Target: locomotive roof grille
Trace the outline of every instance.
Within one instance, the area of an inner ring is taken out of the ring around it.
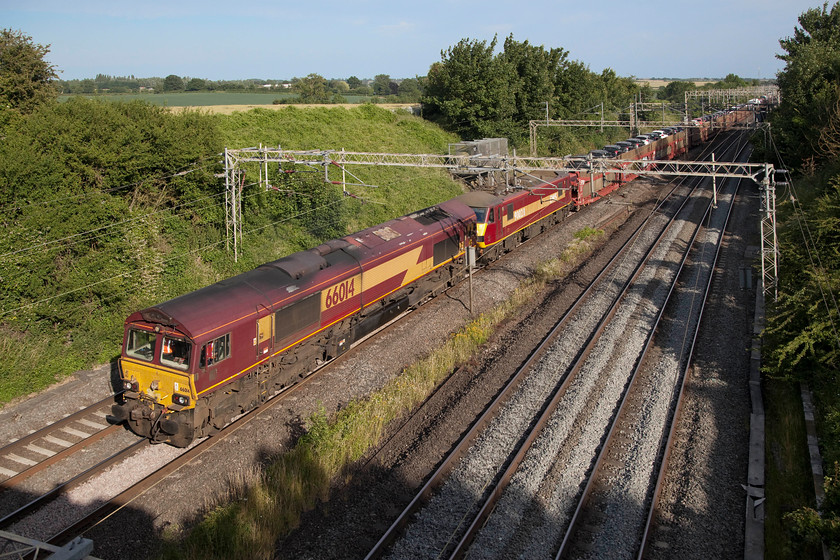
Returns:
[[[328,264],[327,260],[319,254],[311,251],[303,251],[264,265],[264,267],[275,267],[285,272],[294,279],[297,280],[304,276],[326,268]]]
[[[433,206],[408,215],[408,217],[413,219],[419,223],[426,226],[431,225],[451,216],[451,215],[437,206]]]
[[[336,251],[350,247],[350,243],[343,239],[333,239],[310,250],[308,250],[321,256],[326,256]]]

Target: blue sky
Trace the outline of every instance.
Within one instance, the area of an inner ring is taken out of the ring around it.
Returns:
[[[778,39],[792,35],[799,13],[822,4],[819,0],[786,0],[620,1],[580,2],[535,0],[505,1],[430,0],[411,3],[372,0],[270,1],[199,1],[0,0],[0,27],[19,30],[51,49],[46,59],[58,68],[62,79],[94,78],[96,74],[144,77],[174,75],[218,80],[255,78],[286,79],[316,73],[328,78],[371,78],[380,73],[400,78],[426,75],[430,65],[441,59],[441,52],[464,38],[489,41],[497,34],[500,45],[506,36],[550,48],[560,47],[568,51],[570,59],[582,61],[594,72],[609,67],[622,76],[683,78],[692,77],[720,78],[731,72],[743,77],[772,77],[784,65],[774,56],[780,52]]]

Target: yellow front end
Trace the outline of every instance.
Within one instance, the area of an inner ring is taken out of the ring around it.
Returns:
[[[476,231],[476,244],[479,248],[483,249],[487,246],[485,242],[485,235],[487,227],[487,223],[479,223],[475,225]]]
[[[121,367],[121,376],[127,393],[125,397],[145,400],[150,399],[160,406],[177,411],[195,408],[195,388],[189,374],[157,365],[152,365],[122,357],[120,361]]]

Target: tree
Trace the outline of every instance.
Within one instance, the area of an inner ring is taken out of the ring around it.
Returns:
[[[342,94],[348,92],[350,88],[347,81],[335,79],[330,79],[327,84],[329,90],[335,93]]]
[[[373,91],[375,95],[379,95],[383,96],[391,94],[391,80],[389,75],[385,74],[379,74],[374,77],[373,87]]]
[[[79,93],[90,94],[96,93],[96,84],[94,80],[90,79],[83,79],[80,83],[79,88]]]
[[[559,47],[546,51],[542,46],[538,47],[529,44],[527,40],[521,43],[515,41],[512,35],[505,40],[503,52],[500,56],[500,62],[506,67],[510,82],[509,87],[514,96],[515,112],[512,118],[518,123],[545,117],[545,103],[552,105],[555,89],[554,79],[557,72],[566,61],[568,53]]]
[[[207,85],[205,80],[197,78],[192,78],[187,82],[186,87],[186,91],[198,91],[202,90],[207,89]]]
[[[593,73],[581,61],[572,61],[565,63],[555,71],[554,84],[554,99],[550,107],[551,113],[556,118],[567,118],[578,115],[603,100],[597,90],[597,84],[599,77]]]
[[[605,105],[614,108],[620,108],[625,107],[632,103],[633,99],[639,88],[631,78],[620,77],[610,68],[605,68],[599,77],[600,86],[602,94],[602,101]]]
[[[785,53],[776,57],[786,62],[785,68],[777,74],[782,103],[772,117],[773,127],[782,130],[775,138],[782,150],[792,157],[792,163],[799,166],[810,157],[821,158],[825,156],[819,149],[819,139],[825,124],[825,116],[831,113],[838,99],[837,85],[840,81],[840,2],[836,2],[829,11],[827,3],[820,8],[810,9],[800,15],[798,20],[801,27],[795,27],[793,36],[779,41]]]
[[[293,91],[297,93],[303,103],[325,103],[329,102],[330,98],[327,88],[327,82],[325,78],[318,74],[312,73],[304,78],[297,79],[293,84]]]
[[[169,75],[164,79],[163,86],[163,92],[183,91],[185,86],[184,85],[184,80],[180,77],[176,75]]]
[[[347,84],[352,91],[361,86],[362,82],[361,81],[358,77],[354,76],[350,76],[347,80]]]
[[[580,113],[598,103],[606,102],[608,106],[622,107],[630,103],[639,89],[632,79],[618,77],[610,68],[597,76],[581,63],[567,60],[568,53],[560,48],[549,49],[515,41],[511,35],[505,41],[503,52],[494,57],[496,38],[490,43],[465,39],[441,54],[442,60],[430,67],[421,101],[424,105],[424,116],[459,134],[469,138],[484,136],[507,136],[515,145],[526,141],[529,121],[544,118],[547,102],[550,115],[564,117]]]
[[[666,100],[672,103],[685,103],[685,93],[688,91],[693,91],[697,89],[696,83],[689,81],[684,81],[683,80],[670,82],[659,91],[657,95],[658,99]]]
[[[494,38],[491,42],[463,39],[454,46],[441,53],[441,61],[433,64],[429,69],[426,86],[422,100],[425,116],[468,138],[476,138],[493,135],[498,129],[497,123],[508,122],[514,110],[514,99],[509,87],[509,78],[503,66],[495,59],[493,53],[498,39]]]
[[[43,59],[49,52],[49,45],[40,45],[32,42],[32,38],[19,31],[4,28],[0,33],[0,114],[8,110],[21,114],[29,114],[40,105],[56,100],[58,91],[53,82],[57,79],[56,68]]]
[[[422,87],[419,79],[413,78],[408,78],[400,81],[398,88],[398,95],[405,100],[419,100],[422,93]]]

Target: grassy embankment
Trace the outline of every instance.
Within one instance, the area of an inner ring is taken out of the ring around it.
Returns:
[[[320,172],[290,176],[280,192],[258,190],[256,168],[249,169],[246,177],[243,240],[238,263],[224,247],[225,226],[222,208],[224,181],[220,178],[213,199],[217,206],[198,216],[180,200],[171,198],[173,188],[163,184],[160,195],[146,198],[167,201],[155,207],[119,199],[125,191],[103,192],[99,198],[127,210],[109,223],[119,226],[106,230],[115,244],[130,245],[137,250],[137,270],[123,258],[108,260],[108,246],[100,241],[88,254],[100,254],[99,261],[118,268],[119,273],[101,269],[80,270],[86,263],[57,256],[55,262],[28,266],[25,260],[17,267],[23,283],[35,285],[50,283],[57,273],[47,267],[71,263],[73,272],[84,276],[80,283],[94,285],[97,308],[68,314],[74,321],[44,322],[35,312],[24,320],[19,316],[28,310],[3,317],[7,322],[0,325],[0,351],[6,358],[0,362],[0,404],[36,392],[82,369],[113,360],[119,352],[125,317],[131,312],[222,279],[324,241],[322,230],[343,235],[458,195],[462,190],[443,170],[384,168],[351,169],[365,183],[379,187],[347,187],[357,198],[341,197],[341,186],[324,183]],[[225,147],[237,148],[267,144],[292,149],[345,149],[357,151],[404,153],[447,153],[449,143],[459,140],[419,118],[367,105],[354,108],[289,108],[283,111],[257,110],[213,117]],[[321,210],[327,228],[295,218],[286,201],[304,184],[312,192],[330,194],[334,210]],[[71,241],[82,239],[71,230],[66,234]],[[204,158],[219,161],[219,155],[210,153]],[[331,179],[340,178],[335,169],[331,170]],[[178,179],[181,183],[191,180],[189,175]],[[70,298],[86,292],[72,291]],[[59,298],[47,304],[64,303]],[[134,165],[129,161],[112,165]],[[46,204],[44,213],[53,209]]]
[[[444,344],[424,359],[409,366],[402,373],[366,399],[351,402],[331,419],[320,413],[309,420],[306,433],[291,451],[275,458],[262,470],[254,470],[231,484],[229,495],[220,498],[219,505],[212,509],[199,524],[180,534],[177,528],[169,532],[162,550],[164,558],[215,558],[236,559],[273,558],[276,540],[296,528],[301,513],[313,507],[319,499],[327,499],[332,483],[337,479],[349,480],[352,475],[352,465],[378,444],[388,423],[403,416],[426,399],[430,392],[457,367],[473,357],[504,320],[539,297],[548,284],[564,277],[603,237],[603,231],[587,228],[575,234],[575,239],[559,256],[540,265],[533,276],[522,283],[508,299],[465,325]]]
[[[765,468],[766,483],[765,556],[766,560],[782,560],[790,558],[810,558],[814,560],[822,558],[821,551],[792,540],[790,524],[783,519],[784,515],[803,507],[815,507],[813,486],[802,405],[798,383],[771,379],[764,383],[764,394],[766,415]]]

